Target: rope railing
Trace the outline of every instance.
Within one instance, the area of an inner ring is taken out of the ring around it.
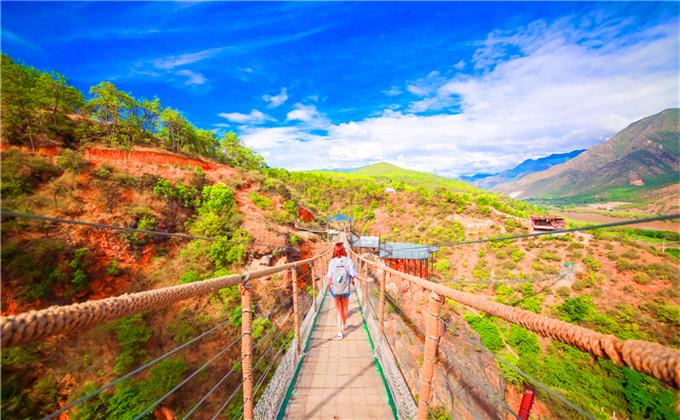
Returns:
[[[54,418],[83,402],[97,395],[124,380],[150,367],[173,354],[187,347],[213,332],[220,328],[232,322],[236,319],[241,316],[240,312],[229,319],[183,344],[136,369],[104,386],[86,395],[67,405],[59,410],[44,417],[43,420]]]
[[[628,340],[622,341],[612,335],[606,335],[578,326],[489,300],[485,298],[449,288],[444,285],[433,282],[392,269],[386,266],[380,267],[376,263],[358,255],[350,249],[353,258],[395,275],[423,289],[434,292],[436,296],[446,297],[470,307],[498,317],[504,320],[521,326],[535,333],[557,340],[598,357],[611,360],[619,364],[656,378],[676,388],[680,388],[680,351],[657,344],[640,340]]]
[[[609,223],[603,224],[586,226],[560,230],[539,232],[535,232],[530,234],[514,235],[505,237],[478,239],[480,240],[463,241],[447,243],[421,245],[417,247],[404,248],[400,248],[400,251],[413,250],[420,249],[424,246],[437,247],[445,247],[483,243],[515,240],[550,235],[558,235],[568,233],[608,228],[615,227],[632,225],[636,224],[670,220],[680,218],[680,213],[668,215],[658,216],[640,219],[635,219]]]
[[[585,417],[590,419],[594,419],[593,417],[558,394],[541,382],[531,377],[512,364],[485,347],[484,344],[474,340],[454,326],[440,318],[441,321],[447,326],[451,328],[458,334],[474,345],[479,347],[497,360],[510,368],[523,377],[546,391],[559,400]]]
[[[241,293],[241,311],[214,327],[183,344],[89,394],[46,416],[45,419],[54,418],[147,368],[191,345],[240,317],[242,318],[242,333],[221,351],[140,413],[130,413],[142,418],[201,372],[240,341],[242,342],[241,357],[214,387],[209,390],[184,418],[191,416],[230,376],[240,366],[244,380],[239,385],[215,416],[219,415],[239,391],[243,390],[243,416],[249,420],[253,418],[254,395],[260,391],[280,354],[285,351],[293,340],[301,341],[299,335],[300,315],[298,305],[294,305],[291,315],[277,335],[273,329],[252,345],[252,329],[269,319],[284,306],[301,298],[311,313],[316,313],[316,300],[321,297],[314,276],[314,266],[320,262],[326,263],[330,256],[328,250],[316,256],[296,262],[249,272],[209,279],[185,285],[175,286],[79,304],[50,308],[14,316],[2,317],[2,348],[30,343],[54,335],[83,329],[147,310],[161,307],[193,297],[197,297],[226,288],[238,285]],[[252,304],[251,280],[269,276],[280,272],[288,272],[291,280],[289,285],[273,295],[264,298],[256,304]],[[253,392],[252,373],[276,345],[280,346],[262,372]],[[254,311],[266,302],[277,305],[265,314],[260,314],[257,321],[253,320]],[[296,334],[282,344],[279,339],[292,321],[296,326]],[[253,366],[252,356],[263,342],[267,342],[275,335],[258,360]],[[298,267],[306,266],[310,267],[302,276],[297,276]],[[311,293],[315,305],[313,312],[307,297]],[[291,287],[293,293],[277,302]],[[298,281],[305,287],[299,289]]]
[[[246,278],[256,279],[308,264],[328,254],[330,250],[315,257],[275,267],[271,267],[247,273],[219,277],[182,285],[174,286],[104,299],[64,306],[55,306],[37,311],[32,311],[18,315],[2,317],[0,323],[2,348],[28,344],[58,334],[64,334],[77,330],[82,330],[114,320],[152,309],[159,309],[187,299],[204,295],[215,291],[242,283]]]

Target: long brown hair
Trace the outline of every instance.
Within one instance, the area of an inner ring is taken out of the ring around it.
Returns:
[[[339,242],[335,244],[333,251],[333,258],[337,258],[346,257],[347,255],[343,242]]]

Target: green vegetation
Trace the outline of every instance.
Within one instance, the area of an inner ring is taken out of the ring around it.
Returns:
[[[152,336],[152,331],[145,325],[142,314],[136,314],[136,315],[118,320],[114,324],[115,335],[119,343],[121,350],[115,361],[114,373],[119,376],[123,374],[136,365],[147,352],[142,348],[146,342]]]

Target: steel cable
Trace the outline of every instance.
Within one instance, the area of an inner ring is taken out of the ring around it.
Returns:
[[[432,391],[439,401],[446,412],[449,416],[450,419],[454,419],[453,415],[452,414],[448,409],[445,403],[444,403],[439,395],[433,387],[432,389]],[[431,410],[431,407],[429,403],[430,402],[427,402],[428,408],[432,414]]]
[[[282,346],[279,350],[272,358],[268,366],[262,374],[254,388],[253,395],[256,396],[259,389],[262,384],[262,381],[265,379],[277,357],[292,343],[294,336],[286,342]]]
[[[470,241],[466,241],[451,243],[436,244],[428,245],[421,245],[417,247],[405,248],[400,248],[399,251],[422,249],[422,247],[444,247],[482,243],[521,239],[548,235],[552,235],[597,229],[621,226],[658,221],[668,220],[680,218],[680,213],[668,215],[624,221],[581,227],[567,229],[556,231],[538,232],[527,234],[496,238],[490,238]]]
[[[53,418],[96,395],[116,384],[121,381],[130,377],[151,366],[178,351],[188,346],[237,318],[242,315],[239,313],[228,320],[223,322],[202,334],[168,352],[144,365],[121,377],[91,393],[81,398],[42,419],[45,420]]]
[[[103,228],[115,230],[135,232],[154,235],[176,237],[184,239],[189,239],[213,241],[264,247],[279,248],[287,245],[280,245],[262,244],[250,242],[237,241],[215,238],[202,237],[178,233],[155,231],[118,226],[78,221],[74,220],[50,217],[16,212],[4,210],[0,210],[0,215],[7,216],[27,218],[48,221],[86,226],[90,227]]]
[[[507,410],[515,417],[521,420],[519,416],[506,404],[504,400],[498,396],[489,388],[475,375],[465,367],[450,353],[442,346],[439,342],[435,341],[435,344],[444,352],[447,357],[455,363],[462,370],[470,377],[474,379],[492,398],[499,401],[504,407]]]
[[[228,350],[242,338],[243,334],[241,335],[211,359],[207,362],[200,368],[195,371],[163,396],[157,400],[152,404],[145,410],[140,414],[135,417],[134,420],[137,420],[141,418],[152,409],[170,395],[172,394],[195,376]]]
[[[214,415],[211,420],[215,420],[223,411],[227,405],[238,391],[240,389],[244,386],[242,381],[239,386],[233,391],[231,395]]]
[[[539,381],[531,377],[513,365],[491,351],[482,344],[484,343],[478,343],[459,330],[454,326],[443,320],[440,320],[446,325],[453,329],[459,334],[473,344],[480,347],[499,361],[506,365],[522,376],[526,379],[534,383],[546,391],[559,400],[586,417],[592,420],[596,420],[590,415],[561,396]]]
[[[182,418],[184,419],[188,418],[210,395],[233,373],[243,360],[243,358],[236,362],[230,371],[226,374],[223,377],[193,408]]]

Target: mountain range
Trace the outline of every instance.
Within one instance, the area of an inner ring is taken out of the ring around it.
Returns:
[[[539,198],[546,199],[572,197],[590,198],[594,197],[607,198],[607,192],[615,190],[626,190],[631,199],[641,191],[664,187],[680,181],[680,130],[679,123],[680,109],[672,108],[633,123],[604,142],[590,148],[571,160],[543,171],[531,174],[519,180],[494,186],[490,189],[518,199]]]
[[[554,166],[568,161],[584,152],[585,148],[580,150],[574,150],[568,153],[552,154],[546,157],[535,159],[529,159],[524,161],[514,168],[495,174],[478,174],[470,176],[461,176],[460,179],[470,183],[482,189],[489,189],[496,185],[513,181],[518,180],[532,173],[546,170]]]

